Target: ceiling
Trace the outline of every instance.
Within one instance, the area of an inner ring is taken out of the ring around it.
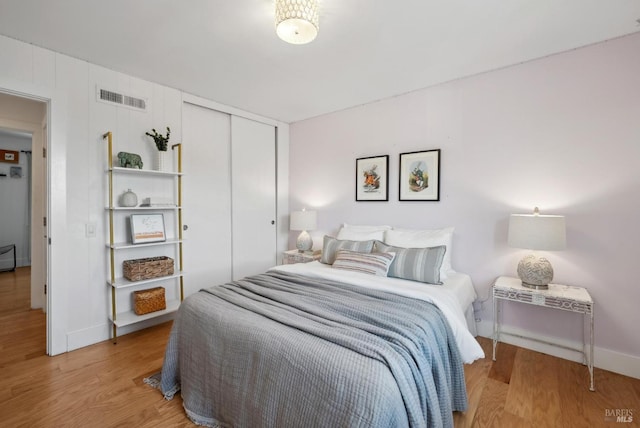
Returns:
[[[32,136],[32,134],[28,132],[19,131],[1,128],[0,129],[0,141],[4,138],[15,138],[28,139],[30,143]]]
[[[317,39],[308,45],[290,45],[277,38],[274,27],[274,0],[0,0],[0,34],[267,117],[289,123],[409,92],[436,84],[541,57],[640,31],[640,0],[320,0],[320,29]]]

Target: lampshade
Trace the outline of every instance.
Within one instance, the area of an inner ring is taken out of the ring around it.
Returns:
[[[291,213],[290,220],[290,230],[299,231],[305,231],[314,230],[317,226],[317,211],[309,211],[303,210],[301,211],[295,211]]]
[[[319,20],[317,0],[275,0],[275,14],[276,34],[283,40],[292,44],[305,44],[311,42],[316,38],[319,28]]]
[[[563,250],[566,246],[566,232],[564,216],[552,215],[540,215],[537,206],[532,214],[514,214],[510,216],[508,235],[508,245],[512,247],[534,250]],[[531,254],[521,258],[517,269],[518,275],[522,281],[523,286],[539,289],[546,289],[553,278],[554,273],[551,264],[547,259],[536,254]]]
[[[508,245],[512,247],[534,250],[546,250],[548,251],[565,249],[566,245],[565,217],[556,215],[540,215],[534,211],[534,214],[513,214],[510,216],[508,236]]]

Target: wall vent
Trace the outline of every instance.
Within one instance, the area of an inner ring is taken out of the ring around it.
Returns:
[[[146,99],[133,97],[133,96],[126,95],[97,86],[97,93],[96,91],[97,100],[105,103],[114,104],[140,111],[146,111]]]

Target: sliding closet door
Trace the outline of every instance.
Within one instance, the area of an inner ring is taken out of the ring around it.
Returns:
[[[230,115],[184,102],[183,109],[183,202],[183,222],[189,227],[184,233],[184,265],[186,273],[185,280],[185,294],[191,294],[204,287],[231,281],[232,256],[230,161]]]
[[[233,278],[237,279],[250,275],[261,273],[276,264],[276,156],[275,127],[232,115],[231,124],[231,167],[233,249]]]

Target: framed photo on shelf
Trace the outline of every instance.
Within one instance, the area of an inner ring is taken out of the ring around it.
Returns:
[[[399,186],[399,201],[439,201],[439,196],[440,184],[439,180],[440,174],[440,149],[405,153],[400,153]]]
[[[388,201],[388,175],[389,155],[378,156],[356,159],[356,201]]]
[[[137,244],[157,242],[162,242],[166,240],[164,220],[163,214],[131,214],[130,217],[131,235],[132,243]]]

